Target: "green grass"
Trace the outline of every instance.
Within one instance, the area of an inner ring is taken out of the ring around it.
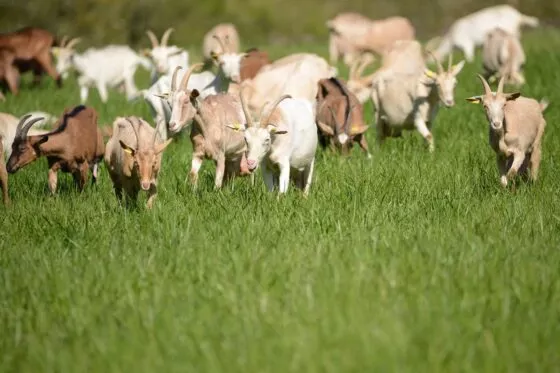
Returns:
[[[186,135],[170,146],[164,155],[159,193],[154,210],[124,209],[117,204],[106,169],[102,168],[100,184],[78,195],[69,176],[60,174],[58,196],[48,196],[46,160],[37,161],[9,178],[13,207],[0,210],[0,372],[521,372],[560,372],[560,204],[558,164],[560,157],[560,36],[550,33],[535,33],[524,39],[528,57],[524,95],[549,99],[540,178],[534,186],[521,183],[515,191],[500,188],[494,154],[488,145],[487,125],[481,107],[466,103],[463,98],[483,92],[476,77],[481,61],[467,65],[459,77],[456,108],[441,111],[435,124],[436,153],[429,155],[418,133],[406,133],[403,139],[389,140],[381,150],[375,145],[373,127],[367,132],[374,159],[367,161],[357,148],[348,159],[318,150],[313,186],[308,200],[294,189],[281,199],[266,192],[259,173],[255,189],[247,179],[239,179],[221,191],[213,191],[214,166],[208,161],[202,168],[200,189],[195,193],[184,180],[190,165],[191,146]],[[10,97],[0,109],[17,114],[39,109],[59,114],[64,107],[78,104],[78,89],[71,81],[58,91],[47,81],[39,89],[23,89],[19,98]],[[101,124],[111,123],[115,116],[135,114],[150,118],[143,102],[130,104],[113,91],[108,104],[102,106],[95,91],[89,103],[99,111]],[[368,104],[365,115],[371,121],[373,108]],[[312,49],[326,55],[326,46],[316,46]],[[138,80],[146,83],[146,73]]]

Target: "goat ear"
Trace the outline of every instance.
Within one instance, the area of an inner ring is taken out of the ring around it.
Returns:
[[[362,125],[356,124],[351,126],[350,135],[352,136],[354,136],[365,133],[369,127],[366,125]]]
[[[170,95],[170,93],[154,94],[156,93],[152,94],[156,97],[157,97],[161,99],[168,99]]]
[[[40,145],[48,141],[49,137],[50,136],[46,135],[41,137],[40,137],[34,145]]]
[[[334,136],[334,132],[332,128],[321,121],[317,120],[317,122],[316,122],[320,130],[329,136]]]
[[[219,58],[219,54],[214,51],[211,51],[210,56],[213,60],[217,60]]]
[[[239,132],[240,131],[245,131],[246,129],[246,128],[245,124],[237,123],[233,123],[235,124],[227,124],[226,126],[229,128]]]
[[[278,130],[276,126],[270,125],[268,125],[268,129],[269,133],[277,135],[284,134],[285,134],[289,131],[283,130]]]
[[[158,154],[162,153],[169,144],[171,143],[173,139],[171,138],[162,143],[155,146],[155,153]]]
[[[466,101],[473,103],[478,104],[482,102],[482,96],[471,96],[473,97],[466,98]]]
[[[194,89],[191,91],[190,98],[192,100],[198,98],[200,96],[200,92],[196,89]]]
[[[54,56],[58,56],[60,51],[60,48],[58,47],[53,47],[51,48],[51,52]]]
[[[130,155],[134,156],[135,152],[135,150],[127,145],[121,140],[119,140],[120,145],[124,152]]]
[[[142,55],[150,57],[151,55],[151,50],[146,48],[145,48],[141,50],[141,53]]]
[[[505,95],[507,101],[508,100],[514,100],[518,98],[521,94],[520,92],[516,92],[514,93],[509,93]]]

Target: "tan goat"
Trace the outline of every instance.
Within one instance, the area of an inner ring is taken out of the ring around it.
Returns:
[[[245,175],[249,174],[245,157],[245,143],[243,135],[237,132],[226,130],[227,126],[236,123],[246,123],[240,101],[229,93],[220,93],[200,99],[200,92],[196,89],[191,90],[187,88],[189,78],[192,72],[192,67],[185,74],[180,84],[176,90],[175,77],[172,81],[172,91],[170,97],[172,109],[170,124],[170,129],[178,131],[192,123],[190,137],[193,147],[193,156],[190,174],[191,182],[196,186],[198,179],[198,173],[204,158],[213,159],[216,163],[216,169],[215,184],[216,188],[221,188],[224,179],[228,179],[238,174]]]
[[[537,180],[541,157],[541,148],[542,138],[546,124],[542,111],[546,108],[546,104],[540,103],[533,99],[520,96],[520,93],[503,93],[504,77],[500,79],[496,93],[492,92],[488,83],[482,76],[478,75],[484,88],[484,94],[467,98],[469,102],[483,104],[489,126],[489,139],[490,145],[496,154],[501,183],[505,188],[509,181],[519,173],[524,174],[530,169],[529,177],[533,181]]]
[[[94,183],[96,182],[99,163],[103,157],[104,147],[101,131],[97,128],[97,114],[94,109],[81,105],[71,109],[65,110],[57,128],[46,134],[31,136],[27,136],[29,130],[33,124],[44,118],[37,118],[27,121],[32,115],[23,116],[17,127],[16,135],[12,144],[12,151],[7,164],[7,172],[13,173],[42,156],[47,157],[49,169],[48,176],[50,191],[55,194],[57,186],[57,171],[71,172],[79,190],[82,191],[86,183],[88,171],[91,167]]]
[[[518,37],[499,28],[496,28],[487,34],[483,47],[483,64],[485,78],[491,82],[504,76],[507,78],[506,83],[521,85],[525,83],[525,79],[521,71],[526,59],[524,51],[520,41]]]
[[[383,54],[396,40],[414,40],[415,36],[415,31],[413,26],[407,18],[396,16],[378,20],[372,20],[360,14],[350,12],[346,13],[342,13],[326,23],[330,33],[329,50],[330,60],[331,64],[336,63],[341,55],[344,57],[344,62],[350,65],[362,52],[372,52],[378,54]]]
[[[130,201],[136,201],[140,190],[148,192],[147,208],[152,208],[157,194],[157,188],[158,174],[161,167],[162,154],[166,147],[171,143],[172,139],[162,142],[157,140],[157,130],[151,127],[147,122],[140,118],[131,116],[126,118],[118,117],[114,120],[112,137],[107,142],[104,159],[118,200],[122,199],[124,190],[127,204]]]

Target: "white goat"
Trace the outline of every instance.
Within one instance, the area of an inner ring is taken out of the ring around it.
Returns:
[[[451,53],[454,47],[456,47],[462,50],[467,61],[472,62],[474,55],[475,47],[483,44],[487,33],[496,28],[500,28],[518,37],[520,36],[520,28],[525,25],[534,27],[538,26],[539,22],[537,18],[522,14],[516,9],[509,5],[499,5],[485,8],[456,20],[451,26],[448,31],[442,38],[438,46],[433,53],[436,58],[442,58]]]
[[[253,173],[261,165],[263,178],[268,190],[272,191],[275,187],[279,187],[279,193],[286,193],[291,179],[295,181],[297,187],[303,190],[305,196],[308,195],[312,180],[315,156],[318,140],[317,130],[313,106],[308,100],[294,99],[287,95],[283,95],[270,105],[266,116],[261,116],[257,122],[253,121],[241,92],[240,97],[247,124],[231,124],[227,126],[236,131],[243,131],[247,147],[247,167]],[[265,111],[265,106],[261,112]]]
[[[454,90],[457,83],[456,77],[464,65],[464,61],[452,66],[451,55],[449,55],[448,70],[444,70],[440,62],[436,58],[438,72],[434,73],[426,68],[420,69],[424,63],[420,44],[416,41],[402,41],[409,44],[409,49],[402,49],[398,52],[406,55],[409,63],[408,67],[409,71],[400,72],[389,67],[374,79],[374,87],[372,97],[376,110],[377,140],[381,144],[387,136],[397,137],[401,135],[402,130],[410,130],[416,128],[428,143],[430,152],[435,150],[433,137],[430,129],[439,109],[440,101],[447,107],[454,107]],[[414,64],[413,59],[419,61]]]
[[[230,23],[222,23],[215,26],[204,35],[203,42],[203,58],[207,61],[213,60],[213,54],[222,52],[239,53],[239,35],[235,26]],[[226,47],[224,50],[224,42]]]
[[[519,85],[525,84],[525,79],[522,73],[522,69],[526,59],[524,51],[520,41],[517,37],[501,29],[497,28],[487,34],[487,37],[483,46],[483,67],[485,71],[485,78],[492,82],[497,78],[501,78],[502,76],[506,76],[507,82]]]
[[[508,182],[519,173],[524,174],[530,169],[530,179],[536,182],[541,160],[541,148],[542,138],[546,125],[542,112],[546,107],[546,103],[541,103],[531,98],[521,97],[519,93],[503,93],[504,77],[500,79],[496,93],[492,92],[488,83],[482,76],[478,75],[484,87],[484,94],[467,98],[470,102],[483,104],[487,119],[489,123],[489,142],[497,157],[497,163],[500,175],[500,181],[503,187],[507,186]]]
[[[168,28],[164,33],[161,39],[161,42],[158,42],[157,38],[151,30],[146,31],[152,45],[152,49],[146,49],[142,52],[151,59],[155,67],[154,73],[152,77],[152,85],[159,77],[164,75],[171,76],[176,67],[179,66],[185,69],[189,64],[189,52],[174,45],[168,45],[168,41],[170,36],[173,31],[173,28]]]
[[[123,84],[128,100],[135,98],[138,92],[134,80],[134,75],[138,66],[141,65],[146,69],[150,71],[153,67],[148,59],[139,55],[128,46],[110,45],[100,49],[90,48],[80,55],[72,48],[74,39],[63,47],[53,47],[52,52],[57,58],[57,70],[63,77],[73,68],[78,74],[78,83],[80,87],[80,98],[82,103],[86,102],[89,92],[89,87],[94,86],[97,88],[102,102],[106,103],[108,98],[107,86],[114,87]]]

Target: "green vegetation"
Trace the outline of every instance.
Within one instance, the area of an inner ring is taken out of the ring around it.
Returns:
[[[0,32],[28,25],[42,26],[59,35],[81,36],[84,40],[84,46],[103,45],[110,43],[127,43],[138,47],[150,45],[144,31],[150,27],[160,35],[167,27],[174,27],[176,31],[171,40],[179,45],[200,48],[203,34],[218,22],[232,22],[238,26],[244,47],[273,44],[289,44],[296,42],[312,41],[316,43],[327,43],[326,20],[343,11],[356,11],[375,19],[398,15],[408,17],[414,25],[420,38],[425,40],[444,32],[455,19],[488,6],[509,3],[528,15],[539,17],[544,24],[558,24],[560,17],[560,2],[547,0],[504,1],[500,0],[443,0],[428,2],[413,0],[379,0],[375,1],[353,0],[206,0],[202,1],[184,0],[28,0],[24,1],[4,0],[0,2]]]
[[[197,192],[184,182],[190,163],[191,146],[186,135],[170,146],[164,155],[158,200],[152,212],[140,207],[127,210],[117,204],[106,169],[102,166],[100,184],[78,195],[69,175],[60,175],[58,196],[48,196],[46,163],[43,159],[11,176],[10,183],[13,206],[0,211],[0,372],[374,372],[560,372],[560,314],[560,218],[559,213],[560,103],[559,34],[533,33],[524,40],[528,56],[526,74],[529,84],[522,88],[523,95],[550,99],[540,180],[534,185],[519,184],[515,191],[500,188],[494,155],[487,142],[487,124],[481,108],[465,102],[464,98],[483,91],[475,75],[481,63],[468,64],[459,76],[456,107],[441,111],[435,123],[436,152],[429,155],[418,133],[406,133],[403,139],[389,140],[381,150],[375,145],[374,127],[367,132],[374,159],[367,161],[357,148],[348,159],[319,150],[314,181],[308,200],[292,189],[281,199],[266,192],[259,173],[254,189],[248,179],[239,179],[221,191],[213,191],[213,165],[205,162]],[[78,87],[71,80],[59,91],[48,80],[38,89],[24,88],[19,98],[9,97],[0,110],[20,115],[29,110],[43,110],[59,114],[64,107],[78,104]],[[101,124],[110,124],[115,116],[135,114],[150,118],[144,102],[129,103],[114,90],[105,106],[93,92],[89,103],[99,111]],[[309,50],[308,45],[273,50],[275,57],[293,50]],[[148,80],[144,71],[137,80],[142,88]],[[365,114],[371,123],[372,107],[368,104]],[[326,55],[326,45],[312,48]]]

